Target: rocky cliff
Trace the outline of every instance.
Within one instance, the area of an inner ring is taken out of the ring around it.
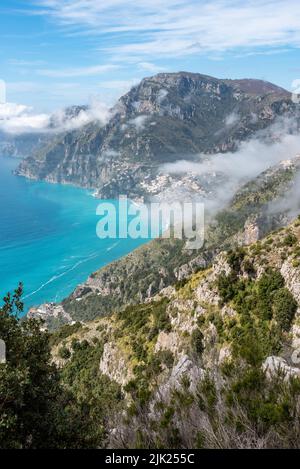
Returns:
[[[43,179],[52,182],[70,183],[97,189],[99,197],[108,198],[124,193],[133,197],[151,197],[161,164],[183,158],[192,160],[199,153],[213,153],[234,150],[239,142],[248,139],[255,133],[270,126],[280,116],[290,116],[295,114],[295,107],[288,92],[269,83],[258,80],[221,80],[198,74],[182,72],[171,74],[161,74],[145,79],[119,100],[111,111],[109,121],[104,125],[94,122],[80,129],[69,132],[51,142],[20,165],[18,173],[30,178]],[[168,181],[166,187],[173,183]]]

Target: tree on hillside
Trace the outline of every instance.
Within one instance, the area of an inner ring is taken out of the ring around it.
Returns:
[[[76,352],[61,371],[51,362],[50,334],[41,328],[41,321],[27,318],[19,319],[23,310],[21,283],[12,296],[8,294],[4,299],[4,303],[0,310],[0,339],[4,341],[6,346],[6,363],[0,363],[0,448],[98,448],[104,446],[107,432],[106,422],[110,409],[114,409],[116,403],[122,400],[118,386],[111,383],[99,373],[99,354],[103,348],[83,343],[78,345]]]
[[[68,401],[68,397],[59,384],[59,376],[56,368],[50,360],[49,334],[40,330],[41,322],[31,319],[21,320],[20,315],[23,310],[23,304],[21,300],[22,292],[21,283],[12,296],[8,294],[4,299],[4,303],[0,310],[0,337],[6,344],[6,362],[0,364],[0,448],[26,448],[65,447],[69,445],[68,438],[69,431],[65,409]]]

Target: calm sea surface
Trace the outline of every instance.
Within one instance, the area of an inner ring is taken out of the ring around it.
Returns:
[[[50,301],[60,301],[73,291],[76,286],[87,278],[90,273],[126,254],[144,242],[146,240],[118,239],[99,239],[96,235],[96,225],[99,219],[96,213],[96,208],[100,201],[92,197],[89,191],[67,186],[30,181],[13,175],[12,172],[18,162],[12,159],[0,157],[0,291],[1,299],[8,291],[12,291],[21,280],[24,285],[24,300],[26,308]]]

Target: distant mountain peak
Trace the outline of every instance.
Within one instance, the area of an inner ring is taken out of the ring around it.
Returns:
[[[247,140],[258,132],[268,128],[280,117],[296,115],[295,105],[285,90],[265,81],[252,79],[234,80],[220,79],[201,74],[180,71],[176,73],[161,73],[144,79],[126,94],[122,96],[112,110],[108,121],[103,125],[96,121],[63,135],[49,144],[36,155],[26,160],[19,168],[20,175],[56,182],[70,183],[98,189],[100,197],[115,197],[122,192],[136,198],[145,195],[142,183],[145,177],[154,180],[161,165],[181,159],[194,159],[197,154],[223,153],[236,150],[240,142]]]
[[[245,93],[253,95],[278,94],[278,96],[285,95],[286,97],[291,96],[289,92],[283,88],[270,82],[260,79],[249,78],[241,79],[219,79],[208,75],[197,73],[182,71],[174,72],[166,73],[168,72],[159,73],[153,76],[144,78],[139,85],[136,85],[136,89],[140,86],[146,86],[152,83],[158,83],[168,85],[178,85],[179,82],[184,80],[196,83],[209,83],[217,85],[224,84]]]

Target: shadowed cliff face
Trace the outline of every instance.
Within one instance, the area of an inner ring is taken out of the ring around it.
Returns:
[[[239,142],[246,140],[259,131],[268,127],[280,116],[292,116],[295,111],[295,106],[290,99],[290,94],[284,90],[269,83],[258,80],[220,80],[202,75],[181,72],[173,74],[160,74],[151,78],[147,78],[120,99],[111,111],[111,116],[105,126],[94,123],[56,138],[20,165],[19,174],[32,178],[43,179],[53,182],[71,183],[87,187],[98,188],[100,197],[111,197],[125,192],[133,196],[144,195],[144,189],[138,186],[145,177],[154,178],[161,164],[175,161],[183,157],[192,161],[198,153],[208,154],[235,150]]]
[[[25,157],[30,155],[37,150],[40,145],[45,145],[46,139],[46,134],[38,134],[20,135],[16,136],[11,134],[7,134],[0,131],[0,152],[1,156],[15,157],[18,158]]]

